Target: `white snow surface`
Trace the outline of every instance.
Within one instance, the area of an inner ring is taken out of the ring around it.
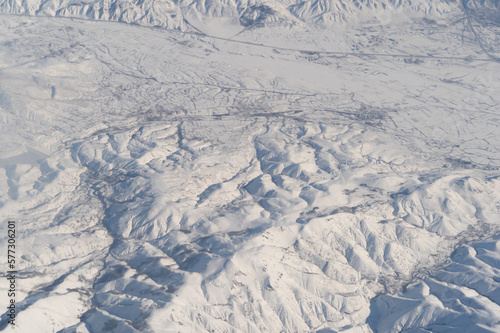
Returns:
[[[40,0],[1,0],[0,5],[0,13],[30,15],[75,17],[96,20],[115,21],[138,24],[144,26],[157,26],[182,30],[197,30],[212,34],[218,31],[224,35],[235,29],[234,25],[242,27],[272,25],[296,26],[311,23],[328,26],[340,23],[357,23],[361,21],[380,21],[385,23],[406,17],[421,16],[439,17],[457,11],[460,7],[459,3],[440,0],[418,0],[410,1],[388,0],[233,0]],[[479,3],[480,8],[498,9],[498,3],[492,0],[484,0]]]
[[[17,327],[8,326],[3,313],[0,330],[23,332],[466,332],[498,332],[500,320],[500,63],[498,3],[301,1],[260,2],[208,1],[8,1],[0,1],[0,221],[0,249],[7,250],[6,220],[17,220]],[[5,277],[0,285],[1,305],[8,290]],[[8,272],[6,260],[1,259],[0,272]]]

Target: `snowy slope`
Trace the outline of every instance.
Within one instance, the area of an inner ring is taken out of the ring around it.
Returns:
[[[451,257],[451,263],[437,270],[429,272],[405,288],[403,293],[396,295],[382,295],[374,299],[371,315],[374,321],[372,326],[376,332],[425,331],[439,332],[454,331],[479,332],[498,332],[500,322],[500,292],[498,279],[499,273],[499,235],[493,238],[463,246],[454,251]]]
[[[477,332],[498,330],[498,239],[500,232],[499,29],[476,10],[492,4],[482,4],[460,13],[460,4],[439,3],[454,8],[434,22],[430,18],[383,22],[337,26],[326,13],[334,13],[333,4],[311,2],[266,4],[205,2],[171,4],[167,2],[117,2],[100,11],[93,2],[2,2],[2,12],[24,14],[0,16],[0,218],[18,220],[19,276],[19,332],[370,332],[434,330],[453,331],[462,326]],[[149,27],[118,23],[42,17],[47,14],[142,24]],[[0,229],[1,249],[7,245],[4,223]],[[388,12],[406,11],[404,4],[387,4],[398,8]],[[329,21],[329,30],[313,25]],[[369,16],[363,5],[352,7]],[[10,330],[3,315],[0,327]],[[0,262],[0,271],[7,271],[5,260]],[[6,284],[0,284],[0,294],[6,294]],[[344,15],[358,15],[354,9]]]
[[[69,0],[50,0],[46,1],[38,0],[27,1],[11,0],[1,0],[0,5],[0,12],[12,14],[72,17],[139,24],[145,26],[159,26],[171,29],[190,30],[195,29],[208,33],[216,31],[225,31],[267,25],[296,25],[304,22],[329,26],[333,24],[342,23],[356,24],[360,21],[371,21],[385,24],[394,19],[402,20],[409,17],[419,16],[436,17],[459,11],[460,3],[437,0],[399,1],[385,0],[352,1],[338,0],[306,0],[302,1],[278,0],[273,1],[255,0],[183,0],[179,1],[163,0],[134,0],[130,1],[106,0],[102,1],[90,0],[81,1]],[[483,8],[485,3],[481,3],[478,7]]]

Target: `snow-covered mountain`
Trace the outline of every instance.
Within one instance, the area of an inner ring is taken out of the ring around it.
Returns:
[[[341,0],[277,0],[273,1],[255,0],[182,0],[178,1],[168,0],[134,0],[130,1],[114,0],[66,0],[62,1],[58,0],[5,0],[0,2],[0,12],[12,14],[75,17],[95,20],[116,21],[147,26],[156,26],[182,30],[211,28],[215,25],[227,24],[231,23],[245,27],[256,27],[273,24],[286,25],[296,25],[304,22],[329,26],[338,23],[357,23],[361,21],[377,20],[387,24],[393,17],[432,16],[440,16],[457,10],[460,3],[437,0],[400,1],[386,0],[349,1]]]
[[[17,220],[17,327],[8,324],[6,311],[1,317],[0,330],[23,332],[320,332],[498,332],[500,328],[499,267],[500,249],[500,80],[498,2],[268,1],[8,1],[0,2],[0,248],[7,253],[7,220]],[[4,277],[0,287],[2,306],[9,287]],[[0,272],[9,272],[6,259],[0,259]]]

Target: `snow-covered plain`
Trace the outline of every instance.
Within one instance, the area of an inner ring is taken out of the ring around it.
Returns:
[[[17,220],[19,268],[16,329],[8,325],[3,314],[0,329],[37,332],[500,332],[500,51],[497,3],[487,2],[463,4],[451,2],[415,2],[408,6],[392,3],[318,1],[253,3],[202,1],[172,3],[168,1],[106,2],[108,11],[95,9],[93,1],[0,1],[0,33],[0,248],[6,252],[6,219]],[[8,293],[6,281],[0,283],[0,300]],[[0,272],[7,272],[6,258],[0,260]]]

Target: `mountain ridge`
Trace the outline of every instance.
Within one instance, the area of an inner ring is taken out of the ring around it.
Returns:
[[[388,24],[390,20],[427,16],[436,17],[456,10],[456,3],[452,2],[429,0],[408,1],[378,0],[359,1],[355,0],[350,1],[340,0],[274,1],[237,0],[221,1],[205,0],[197,1],[183,0],[179,1],[165,0],[139,0],[127,1],[115,0],[95,1],[89,0],[85,1],[67,0],[63,1],[51,0],[20,1],[16,0],[1,0],[0,5],[0,13],[72,17],[108,21],[113,21],[187,31],[190,25],[208,18],[219,19],[223,18],[237,20],[237,24],[245,28],[260,27],[264,24],[292,25],[303,24],[321,25],[326,27],[337,24],[354,24],[360,21],[374,21],[380,24]]]

